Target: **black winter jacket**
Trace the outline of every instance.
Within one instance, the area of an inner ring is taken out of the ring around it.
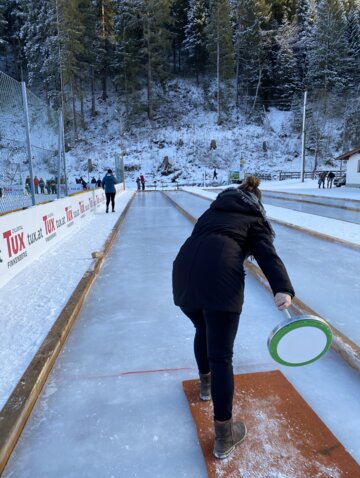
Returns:
[[[175,305],[188,309],[215,310],[233,312],[241,312],[244,296],[244,273],[243,262],[248,255],[253,255],[267,278],[274,294],[278,292],[286,292],[294,297],[294,291],[283,262],[279,258],[273,245],[273,231],[256,196],[252,193],[234,189],[230,189],[221,193],[206,212],[198,219],[191,236],[187,239],[181,248],[173,264],[173,293]]]

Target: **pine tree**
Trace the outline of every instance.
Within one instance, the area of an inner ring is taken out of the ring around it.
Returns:
[[[303,85],[303,89],[307,89],[309,62],[309,54],[311,46],[311,39],[313,36],[313,32],[315,20],[315,13],[310,0],[298,0],[297,9],[295,19],[297,27],[297,40],[294,46],[294,50],[296,55],[300,80]]]
[[[236,0],[235,11],[235,44],[236,66],[237,106],[239,102],[240,91],[245,96],[253,95],[257,96],[259,88],[261,84],[266,62],[266,36],[264,32],[270,19],[269,10],[263,2],[250,0]]]
[[[353,6],[349,11],[347,15],[346,37],[348,45],[349,51],[349,75],[351,79],[350,86],[354,87],[358,87],[360,83],[360,0],[356,0],[355,4]]]
[[[345,35],[346,29],[346,20],[344,8],[342,0],[321,0],[317,9],[317,18],[312,39],[311,48],[309,70],[309,80],[313,86],[322,89],[326,92],[333,91],[339,91],[347,87],[349,83],[349,76],[348,72],[349,64],[349,53]]]
[[[132,112],[136,110],[138,103],[137,93],[141,88],[141,76],[143,69],[143,65],[141,53],[142,41],[141,2],[130,0],[126,0],[119,3],[114,4],[115,15],[114,18],[114,30],[116,41],[116,47],[113,61],[114,77],[114,81],[124,98],[127,118],[129,118]]]
[[[275,39],[278,46],[278,50],[276,58],[275,71],[275,75],[277,88],[276,89],[278,97],[281,101],[281,107],[288,108],[290,107],[293,95],[297,93],[301,90],[301,84],[299,80],[298,73],[297,62],[294,53],[294,46],[296,39],[296,27],[294,23],[291,23],[285,18],[282,26],[278,30]]]
[[[205,0],[190,0],[189,7],[187,13],[187,23],[185,27],[185,35],[184,46],[188,56],[188,61],[190,66],[195,73],[197,83],[199,83],[199,75],[205,71],[206,64],[208,59],[208,55],[206,45],[206,30],[208,18],[208,12],[205,4]]]
[[[221,124],[223,120],[223,114],[227,106],[228,96],[228,81],[234,77],[234,54],[232,40],[232,31],[230,21],[230,8],[227,0],[211,0],[210,5],[209,22],[207,28],[208,48],[212,65],[216,72],[216,79],[217,91],[216,95],[217,101],[217,123]]]
[[[100,41],[99,47],[97,53],[97,63],[99,66],[99,70],[101,78],[102,88],[102,98],[105,102],[107,98],[107,79],[111,72],[111,66],[115,40],[114,31],[114,24],[113,26],[115,12],[114,9],[114,4],[113,0],[97,0],[98,19],[97,26],[97,31]]]
[[[96,84],[95,79],[98,68],[97,60],[99,56],[100,43],[97,31],[97,0],[80,0],[78,6],[83,28],[82,40],[83,46],[83,51],[79,58],[80,64],[85,66],[84,76],[86,76],[85,70],[87,71],[90,82],[91,90],[91,116],[96,116]],[[84,116],[83,97],[84,95],[82,86],[83,82],[80,78],[80,89],[81,111],[82,117],[84,121]]]
[[[154,90],[154,85],[159,84],[164,88],[166,80],[169,78],[169,63],[168,59],[170,47],[170,37],[169,26],[172,22],[170,14],[171,0],[142,0],[141,5],[142,37],[142,44],[141,53],[145,68],[146,74],[148,119],[152,120],[154,117],[154,103],[155,99]]]
[[[187,13],[189,5],[189,0],[172,0],[171,12],[171,16],[173,20],[170,29],[172,33],[173,71],[174,73],[182,71],[182,53],[184,45],[185,35],[185,29],[187,22]]]
[[[58,107],[60,103],[60,82],[59,67],[60,63],[59,50],[59,41],[57,16],[55,0],[19,0],[19,4],[25,19],[21,29],[21,34],[24,44],[24,54],[26,59],[28,79],[30,84],[38,82],[43,86],[47,101]]]
[[[79,8],[79,0],[62,0],[58,5],[59,44],[61,59],[62,78],[65,85],[67,85],[70,93],[72,105],[72,116],[73,132],[74,138],[77,138],[78,130],[76,107],[76,100],[78,93],[77,80],[83,77],[83,64],[81,63],[84,53],[83,37],[85,28],[82,22],[81,14]]]

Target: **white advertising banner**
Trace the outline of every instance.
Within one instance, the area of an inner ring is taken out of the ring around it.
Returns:
[[[68,197],[5,215],[0,217],[0,288],[34,260],[54,245],[58,243],[65,237],[72,232],[74,226],[81,227],[84,219],[95,212],[105,204],[105,193],[101,188]],[[124,185],[120,184],[116,186],[117,192],[124,190]]]

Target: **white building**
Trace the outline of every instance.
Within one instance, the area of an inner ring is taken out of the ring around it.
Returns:
[[[346,178],[346,186],[351,187],[360,187],[360,146],[334,159],[338,160],[347,161]]]

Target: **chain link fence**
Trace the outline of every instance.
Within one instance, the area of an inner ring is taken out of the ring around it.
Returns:
[[[65,158],[62,135],[63,135],[61,117],[58,112],[53,110],[23,85],[0,71],[0,214],[28,207],[34,204],[49,201],[67,194]]]

